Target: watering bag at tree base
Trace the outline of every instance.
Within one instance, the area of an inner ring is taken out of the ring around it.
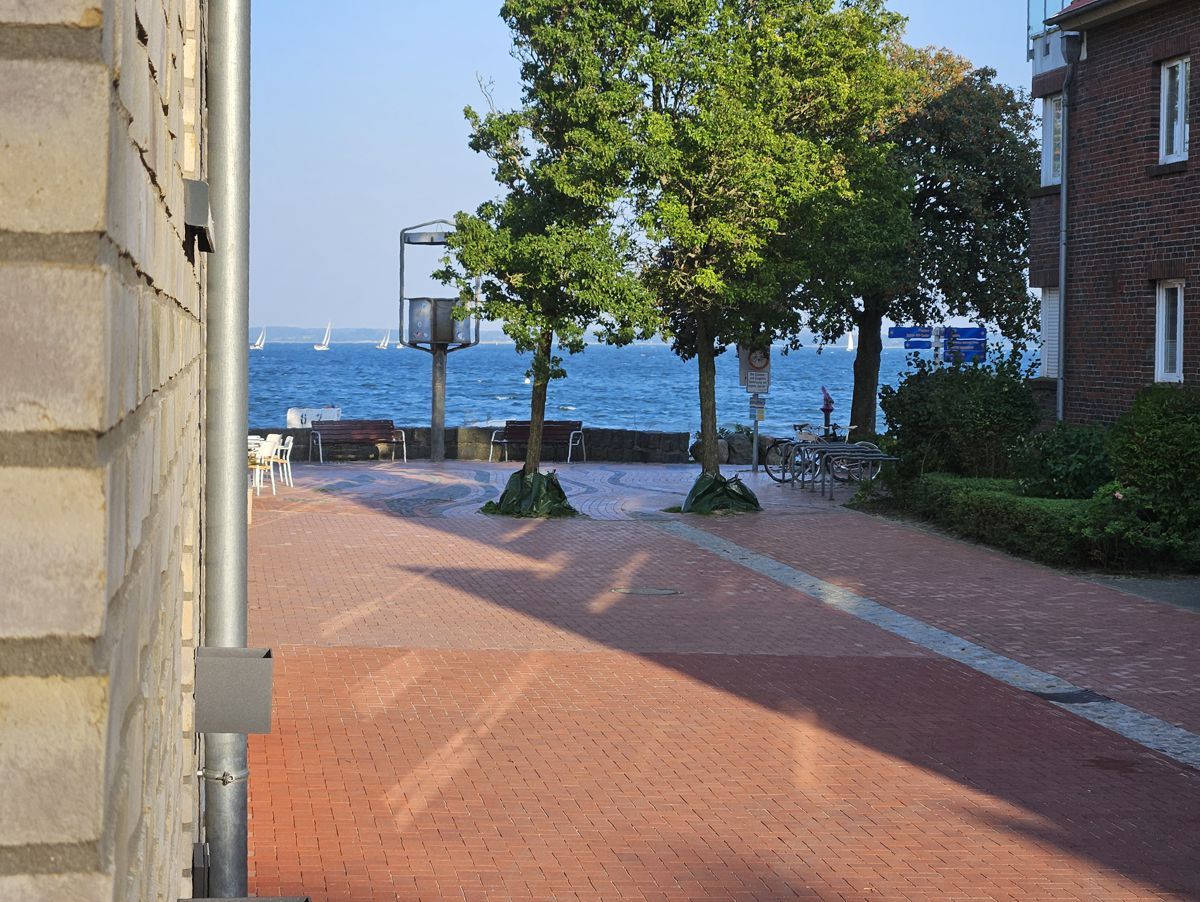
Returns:
[[[556,517],[573,516],[578,513],[569,503],[554,471],[545,474],[538,472],[527,475],[521,469],[511,476],[498,501],[487,502],[481,509],[483,513],[522,517]]]
[[[683,513],[708,513],[724,510],[741,512],[758,511],[762,509],[755,494],[737,477],[727,479],[719,475],[701,474],[689,493],[681,508]]]

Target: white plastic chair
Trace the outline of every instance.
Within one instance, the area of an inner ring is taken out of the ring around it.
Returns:
[[[281,436],[277,434],[271,434],[255,449],[256,457],[254,468],[254,482],[256,495],[261,494],[264,472],[269,473],[272,489],[272,495],[276,494],[276,486],[274,470],[274,460]]]
[[[290,460],[290,456],[293,448],[294,440],[293,435],[287,435],[279,446],[273,458],[273,462],[279,465],[281,479],[286,486],[294,487]]]

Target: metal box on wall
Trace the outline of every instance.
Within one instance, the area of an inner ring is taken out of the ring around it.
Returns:
[[[273,674],[272,650],[263,648],[229,648],[204,646],[196,649],[195,718],[197,731],[203,733],[269,733],[271,729],[271,709]]]

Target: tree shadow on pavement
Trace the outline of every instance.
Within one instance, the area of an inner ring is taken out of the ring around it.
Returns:
[[[645,524],[585,521],[521,523],[423,518],[406,521],[423,534],[421,549],[441,545],[445,553],[419,562],[414,545],[396,542],[381,575],[406,586],[386,607],[372,607],[358,626],[380,654],[423,648],[450,660],[456,653],[489,650],[526,660],[544,653],[616,651],[633,655],[648,667],[571,696],[582,711],[668,702],[641,697],[658,670],[683,676],[710,695],[688,699],[695,712],[644,710],[638,720],[649,730],[674,730],[680,717],[696,716],[689,742],[703,735],[703,719],[721,696],[733,701],[725,720],[714,720],[708,753],[743,761],[765,781],[759,807],[771,811],[762,837],[805,846],[851,868],[856,850],[836,847],[839,836],[897,837],[903,865],[936,874],[958,867],[979,877],[1008,873],[1035,897],[1046,879],[1070,881],[1068,858],[1080,858],[1158,891],[1200,896],[1200,774],[1033,697],[936,656]],[[570,749],[573,711],[547,713],[539,725],[566,731],[542,740],[511,732],[511,754],[521,754],[521,742]],[[697,746],[659,740],[653,749],[667,759],[654,765],[703,775],[680,757]],[[613,747],[595,758],[601,777],[618,780],[635,749]],[[774,731],[777,742],[766,751],[740,729]],[[404,691],[419,697],[431,689],[418,672]],[[620,594],[613,588],[678,591],[678,595]],[[332,646],[347,644],[336,632],[321,641]],[[547,705],[532,690],[521,704]],[[369,668],[354,676],[369,691]],[[400,775],[409,773],[404,762],[388,761]],[[415,723],[401,719],[394,729],[412,731]],[[740,710],[743,700],[767,717]],[[692,787],[700,797],[721,787]],[[364,604],[348,597],[333,605]],[[502,732],[509,710],[496,723]]]

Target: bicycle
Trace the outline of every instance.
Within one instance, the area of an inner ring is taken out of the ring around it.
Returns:
[[[813,449],[813,445],[845,442],[846,438],[840,431],[843,427],[838,424],[832,424],[822,433],[818,434],[810,423],[793,424],[794,439],[778,439],[769,446],[764,453],[763,464],[768,476],[776,482],[784,483],[816,476],[820,465],[819,456]]]

